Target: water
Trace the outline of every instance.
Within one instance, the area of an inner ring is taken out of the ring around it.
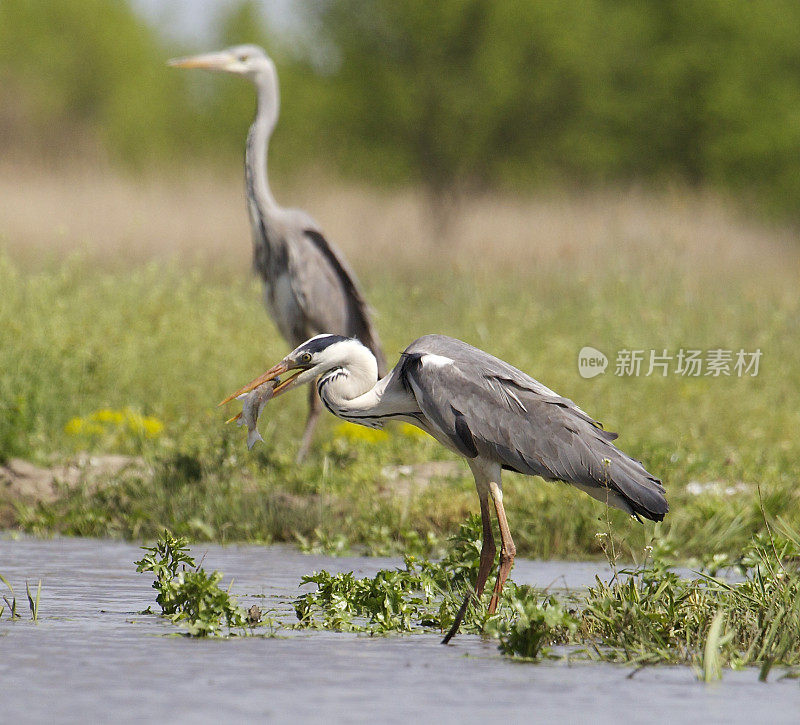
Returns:
[[[287,637],[201,640],[170,636],[177,628],[157,617],[135,614],[155,602],[149,574],[136,574],[132,563],[142,551],[127,543],[77,539],[0,541],[0,572],[13,584],[23,616],[28,615],[24,581],[43,581],[39,622],[9,621],[7,610],[0,620],[0,722],[218,722],[259,721],[433,723],[496,722],[619,722],[794,723],[800,721],[800,686],[795,679],[758,683],[756,671],[725,672],[722,683],[700,684],[691,668],[663,667],[641,670],[602,664],[516,663],[498,655],[495,645],[476,636],[460,636],[445,648],[434,635],[377,638],[324,632],[290,633]],[[288,614],[301,575],[320,568],[370,575],[382,567],[400,565],[399,559],[309,557],[284,547],[209,547],[194,548],[206,569],[221,569],[245,607],[253,603]],[[606,577],[608,569],[599,563],[518,562],[513,573],[517,582],[575,588],[591,583],[596,572]]]

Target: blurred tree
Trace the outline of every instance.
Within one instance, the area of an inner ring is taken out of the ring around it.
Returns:
[[[251,84],[247,81],[234,76],[215,74],[206,74],[201,78],[193,78],[214,90],[209,95],[208,121],[216,136],[214,143],[222,143],[232,147],[230,151],[243,157],[245,135],[255,113],[255,95]],[[221,48],[237,44],[253,43],[266,48],[269,52],[271,44],[257,3],[252,0],[244,0],[238,3],[234,3],[220,13],[216,23],[218,29],[215,47]]]
[[[586,0],[575,4],[554,0],[370,0],[309,0],[299,6],[301,37],[279,37],[265,26],[260,1],[241,0],[220,6],[217,45],[256,41],[277,59],[283,104],[270,163],[273,171],[294,172],[319,164],[373,183],[422,183],[438,219],[445,220],[451,200],[464,190],[485,188],[526,189],[539,185],[679,181],[733,190],[800,218],[800,42],[800,4],[795,0]],[[127,163],[239,160],[254,105],[252,89],[244,82],[208,74],[177,73],[163,64],[169,56],[208,48],[171,48],[122,0],[0,0],[0,153],[76,154],[92,148]]]
[[[0,8],[0,148],[9,150],[21,146],[50,156],[102,144],[112,157],[136,161],[163,156],[177,138],[176,128],[185,126],[185,113],[170,100],[179,93],[179,79],[164,66],[165,55],[154,32],[135,15],[126,3],[103,0],[76,0],[56,3],[45,0],[2,0]]]
[[[427,187],[434,206],[444,207],[458,189],[485,186],[519,187],[556,181],[581,184],[633,179],[676,179],[760,192],[795,214],[800,208],[800,176],[794,167],[800,154],[800,4],[792,0],[769,0],[757,4],[719,0],[587,0],[581,2],[502,0],[408,0],[398,3],[387,0],[319,0],[314,13],[324,39],[339,51],[339,66],[330,74],[335,100],[327,113],[340,167],[382,177],[416,179]]]
[[[462,186],[486,181],[487,139],[495,133],[500,120],[486,69],[480,65],[480,52],[491,32],[492,0],[410,0],[400,3],[382,0],[363,4],[355,0],[322,3],[318,7],[318,23],[340,55],[340,68],[330,81],[338,89],[328,115],[332,152],[343,167],[365,167],[386,177],[414,178],[424,184],[437,219],[444,224],[451,201]]]

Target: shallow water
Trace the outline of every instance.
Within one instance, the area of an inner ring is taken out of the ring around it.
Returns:
[[[758,683],[756,670],[725,672],[722,683],[700,684],[691,668],[663,667],[640,670],[603,664],[517,663],[501,657],[493,643],[462,634],[445,648],[434,634],[379,638],[326,632],[290,633],[288,637],[200,640],[169,636],[176,628],[157,617],[135,614],[155,603],[150,574],[137,574],[132,564],[142,551],[134,544],[78,539],[0,541],[0,571],[14,586],[22,617],[28,617],[25,583],[43,580],[39,622],[9,621],[7,610],[0,620],[0,719],[4,722],[140,722],[168,719],[177,722],[261,721],[435,723],[491,721],[514,722],[546,721],[612,723],[628,722],[787,723],[800,721],[800,686],[795,679]],[[369,575],[382,567],[400,565],[399,559],[309,557],[286,547],[206,547],[192,549],[198,558],[205,553],[204,568],[222,570],[242,603],[288,614],[300,577],[318,568]],[[517,582],[574,589],[591,583],[595,574],[608,575],[608,568],[598,563],[533,562],[519,560],[512,574]]]

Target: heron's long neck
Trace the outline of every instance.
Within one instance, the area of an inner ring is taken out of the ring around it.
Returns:
[[[277,206],[269,186],[267,170],[267,158],[269,141],[277,122],[279,106],[277,79],[265,78],[257,80],[257,112],[248,134],[246,149],[246,181],[248,188],[248,195],[256,200],[265,212]]]
[[[376,359],[369,349],[359,346],[351,352],[348,360],[339,367],[331,370],[320,378],[318,388],[320,395],[330,410],[341,417],[352,412],[358,414],[372,410],[380,400],[379,392],[382,387],[378,380]]]
[[[321,397],[328,408],[340,418],[373,426],[377,420],[413,412],[417,407],[403,392],[402,388],[392,384],[392,373],[378,381],[376,358],[364,347],[363,354],[357,362],[350,361],[341,367],[331,371],[320,379],[318,389]]]

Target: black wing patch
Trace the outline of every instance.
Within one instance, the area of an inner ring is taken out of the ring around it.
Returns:
[[[354,274],[328,242],[324,235],[318,231],[309,228],[304,230],[304,234],[313,243],[335,270],[353,306],[353,311],[357,317],[356,329],[348,331],[356,337],[372,351],[378,362],[379,376],[385,372],[386,363],[378,336],[373,327],[368,306],[356,282]]]
[[[455,442],[460,443],[459,448],[463,454],[471,458],[478,457],[478,450],[473,436],[465,417],[461,412],[451,405],[451,410],[455,418],[454,423],[454,427],[457,438]]]

